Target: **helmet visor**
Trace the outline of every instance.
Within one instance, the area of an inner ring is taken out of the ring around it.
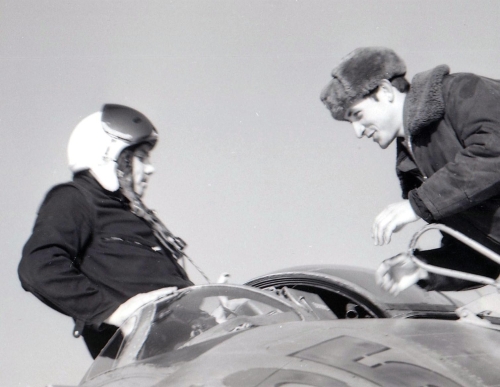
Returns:
[[[156,130],[153,125],[146,116],[136,110],[123,105],[109,104],[103,105],[101,122],[104,130],[110,137],[119,139],[131,145],[139,144],[147,141],[153,145],[156,143],[158,135]]]

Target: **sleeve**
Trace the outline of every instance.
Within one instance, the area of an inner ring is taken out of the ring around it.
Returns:
[[[463,148],[454,159],[427,179],[409,195],[413,208],[419,208],[423,204],[433,219],[438,220],[464,211],[500,193],[500,82],[469,74],[455,79],[450,84],[445,96],[446,104],[446,117],[450,122],[463,146]]]
[[[21,260],[18,269],[19,278],[24,289],[32,293],[47,305],[88,325],[99,326],[120,304],[115,300],[111,300],[102,293],[97,286],[79,270],[79,260],[87,244],[92,239],[93,217],[93,210],[84,195],[76,187],[69,185],[62,185],[54,188],[47,195],[39,210],[32,234],[24,246]]]

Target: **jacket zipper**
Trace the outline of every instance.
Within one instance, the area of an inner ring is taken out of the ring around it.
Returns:
[[[158,252],[162,250],[160,246],[150,246],[136,241],[130,240],[126,240],[122,238],[118,237],[104,237],[102,238],[104,241],[111,242],[121,242],[128,245],[134,245],[153,250],[153,251]]]

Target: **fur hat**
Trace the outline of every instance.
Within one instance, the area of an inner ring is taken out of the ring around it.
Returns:
[[[321,94],[321,100],[331,112],[332,116],[337,120],[345,120],[345,112],[353,103],[361,99],[377,88],[380,81],[384,79],[391,80],[397,77],[404,76],[406,72],[406,66],[402,59],[392,50],[384,47],[363,47],[355,50],[342,59],[340,64],[332,71],[332,80],[324,89]]]

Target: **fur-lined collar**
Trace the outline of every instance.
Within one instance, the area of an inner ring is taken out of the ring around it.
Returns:
[[[441,65],[430,70],[416,74],[412,80],[410,90],[405,99],[403,120],[406,135],[410,137],[417,135],[423,128],[436,121],[441,119],[444,115],[445,107],[442,91],[444,77],[451,71],[447,65]]]

